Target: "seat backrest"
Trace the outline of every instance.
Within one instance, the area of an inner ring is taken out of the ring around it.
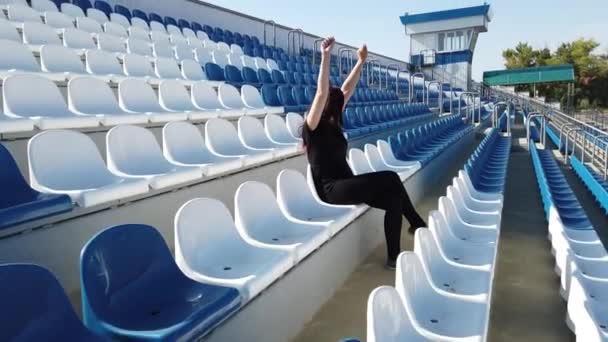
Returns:
[[[175,32],[175,30],[179,30],[173,26],[169,26],[169,28],[173,28],[169,34],[169,39],[171,43],[175,45],[180,44],[188,45],[188,39],[181,34],[181,32]]]
[[[79,56],[71,49],[58,45],[43,45],[40,51],[40,58],[42,70],[46,72],[68,72],[80,74],[86,74],[86,69]]]
[[[4,112],[8,114],[12,114],[25,117],[36,117],[41,116],[46,117],[61,116],[65,116],[69,111],[62,95],[57,86],[53,81],[41,76],[25,74],[8,76],[4,81],[3,87],[4,103]],[[36,94],[36,101],[31,101],[31,94]],[[27,89],[27,92],[22,90]]]
[[[147,174],[151,175],[169,172],[174,168],[164,157],[159,144],[153,133],[144,127],[129,125],[121,125],[113,127],[106,135],[106,157],[109,170],[129,174]]]
[[[96,21],[100,24],[103,25],[107,22],[109,21],[109,17],[104,12],[99,10],[95,8],[90,8],[86,10],[87,16],[87,17]]]
[[[90,137],[83,133],[69,130],[48,130],[40,133],[30,139],[28,146],[28,160],[30,167],[30,179],[32,186],[59,190],[87,189],[96,188],[112,182],[115,178],[108,170],[104,161],[96,145]]]
[[[104,81],[94,77],[85,76],[72,78],[68,83],[68,104],[70,108],[76,112],[91,114],[118,114],[122,112],[114,95],[109,85]]]
[[[176,60],[172,58],[156,58],[155,63],[155,72],[159,78],[170,79],[180,79],[182,78],[181,74],[181,70],[180,70]]]
[[[9,22],[5,20],[0,20],[0,39],[5,40],[9,40],[20,43],[22,42],[21,36],[19,34],[15,26],[13,25]],[[2,50],[5,51],[7,50]]]
[[[160,22],[153,20],[151,20],[150,23],[150,28],[151,32],[157,32],[165,34],[167,34],[166,28],[165,25]]]
[[[214,63],[223,68],[227,65],[230,65],[229,60],[227,54],[223,51],[219,51],[215,50],[217,51],[212,51],[211,53]]]
[[[0,70],[9,70],[14,69],[24,71],[40,72],[40,67],[32,53],[27,47],[19,42],[4,39],[0,39],[0,51],[4,51],[0,55]]]
[[[259,69],[263,69],[269,72],[271,72],[270,71],[266,62],[263,58],[257,57],[254,58],[256,66]]]
[[[205,123],[205,134],[207,147],[211,150],[216,152],[229,151],[243,151],[244,147],[238,136],[238,132],[232,123],[224,119],[212,118]]]
[[[196,126],[188,122],[170,122],[164,126],[162,131],[163,139],[163,153],[168,160],[176,160],[178,161],[191,160],[193,156],[204,156],[204,153],[209,153],[206,148],[205,141],[201,130]]]
[[[230,65],[234,66],[239,69],[239,70],[243,68],[243,64],[242,59],[241,60],[242,55],[233,53],[228,54],[228,58]]]
[[[269,139],[266,135],[265,130],[262,124],[259,119],[249,116],[241,116],[238,121],[238,133],[241,140],[246,145],[253,148],[265,149],[270,148],[276,148]]]
[[[114,8],[114,12],[123,16],[128,20],[131,20],[133,16],[133,15],[130,10],[126,7],[121,5],[115,5]]]
[[[256,88],[250,85],[243,85],[241,88],[241,98],[244,104],[249,107],[254,108],[264,108],[265,105],[260,94]]]
[[[193,49],[184,41],[185,42],[175,44],[175,53],[176,59],[181,60],[188,59],[192,59],[194,58]]]
[[[11,154],[4,145],[0,144],[0,162],[2,166],[0,169],[0,186],[3,190],[3,194],[0,197],[0,209],[6,208],[35,199],[38,193],[30,187],[21,173],[15,160]],[[1,287],[6,284],[0,284]]]
[[[229,84],[221,84],[218,89],[218,96],[221,103],[226,107],[236,109],[240,109],[245,107],[241,99],[239,91],[233,86]]]
[[[63,44],[65,47],[77,49],[96,49],[97,47],[90,33],[74,28],[67,28],[63,30]]]
[[[238,56],[242,56],[244,54],[242,49],[239,45],[235,44],[232,44],[230,47],[231,52],[236,55]]]
[[[279,66],[278,65],[275,60],[271,59],[268,59],[267,64],[267,65],[270,70],[280,70]]]
[[[263,85],[261,89],[262,99],[263,97],[264,103],[268,106],[273,106],[278,107],[282,106],[282,104],[278,97],[277,92],[277,87],[272,85]]]
[[[65,14],[74,18],[85,17],[85,14],[83,10],[79,7],[71,3],[62,3],[61,6],[61,12]]]
[[[164,26],[163,20],[161,16],[157,13],[152,12],[148,15],[150,23],[151,22],[155,22],[159,23]]]
[[[419,312],[429,305],[429,300],[437,296],[430,293],[434,291],[430,283],[418,257],[415,253],[407,251],[400,254],[397,261],[396,280],[395,286],[399,294],[405,305],[407,311],[414,312]]]
[[[129,53],[124,55],[123,62],[123,67],[125,75],[133,77],[156,77],[154,71],[150,62],[148,58],[142,55],[138,54]]]
[[[255,60],[251,57],[246,55],[243,55],[241,59],[242,59],[242,63],[244,67],[248,67],[256,71],[257,73],[257,68],[255,64]]]
[[[245,82],[251,84],[257,84],[260,82],[258,78],[257,73],[251,68],[247,67],[243,67],[242,70],[242,75]]]
[[[0,267],[0,300],[8,307],[15,308],[5,315],[0,325],[0,339],[7,341],[32,340],[74,341],[81,339],[100,340],[86,330],[74,311],[64,290],[57,279],[52,275],[50,271],[40,266],[29,264],[5,264]]]
[[[354,175],[358,175],[375,172],[375,170],[371,167],[367,158],[362,150],[355,148],[351,148],[349,151],[349,164],[353,171]]]
[[[193,50],[199,48],[204,48],[205,46],[205,45],[204,41],[196,37],[188,37],[186,41],[186,42],[190,47]]]
[[[285,84],[286,82],[284,76],[282,72],[278,70],[272,70],[271,76],[274,83],[279,84]]]
[[[38,45],[46,44],[63,45],[59,37],[53,28],[44,24],[35,22],[25,22],[23,25],[23,40],[25,44]]]
[[[127,79],[120,82],[118,87],[119,103],[122,108],[128,111],[140,113],[153,112],[163,112],[155,93],[151,86],[146,81],[137,79]]]
[[[210,51],[207,48],[203,47],[199,47],[194,49],[195,60],[202,66],[204,66],[208,63],[213,63],[213,59],[212,59]]]
[[[93,6],[94,8],[99,10],[105,14],[107,16],[109,16],[113,11],[112,7],[106,2],[104,1],[98,0],[94,2]]]
[[[153,44],[153,53],[154,57],[159,58],[169,58],[174,59],[175,57],[175,53],[172,46],[167,42],[157,42]]]
[[[381,286],[372,291],[369,297],[367,307],[367,342],[397,341],[406,341],[418,337],[417,341],[425,339],[417,333],[410,320],[403,304],[396,289],[389,286]]]
[[[283,118],[277,115],[273,114],[267,114],[264,120],[264,126],[266,134],[274,141],[280,143],[296,143],[297,139],[291,135],[287,128],[287,124]]]
[[[34,10],[26,4],[13,3],[7,6],[7,12],[8,16],[7,16],[10,21],[21,22],[32,22],[41,23],[42,21],[41,16],[40,18],[40,13]]]
[[[181,81],[175,80],[163,80],[159,86],[159,100],[161,105],[167,110],[181,112],[190,111],[194,109],[188,91]]]
[[[44,20],[46,24],[51,27],[60,29],[65,28],[74,28],[73,18],[70,17],[62,13],[58,12],[44,12]]]
[[[267,184],[255,181],[247,181],[239,186],[235,194],[234,200],[235,206],[235,221],[237,228],[242,235],[248,235],[253,238],[264,235],[270,225],[289,225],[289,222],[282,212],[277,203],[275,195],[271,188]]]
[[[216,92],[209,84],[202,82],[196,82],[191,88],[191,100],[197,107],[210,110],[219,109],[223,107],[219,101],[218,96]]]
[[[129,36],[127,30],[122,26],[116,23],[112,22],[106,22],[104,25],[104,29],[106,33],[115,36],[123,38],[128,38]]]
[[[122,53],[126,53],[126,46],[123,40],[119,37],[104,33],[97,35],[97,41],[99,49],[110,52]]]
[[[292,91],[292,86],[283,85],[278,87],[278,97],[279,99],[283,105],[296,105],[295,99],[293,98]]]
[[[192,28],[187,27],[183,27],[182,30],[183,36],[187,38],[196,38],[196,32],[191,29]]]
[[[150,29],[150,27],[147,20],[140,17],[134,16],[131,18],[132,27],[136,27],[143,30],[149,31]],[[142,14],[145,15],[145,13]],[[135,9],[134,12],[136,11]]]
[[[135,54],[143,56],[148,56],[146,57],[152,56],[152,51],[150,46],[149,43],[143,40],[136,39],[132,37],[132,38],[127,39],[126,44],[127,42],[127,52],[130,54]]]
[[[145,293],[161,294],[169,281],[183,277],[176,265],[171,253],[162,236],[155,228],[146,225],[128,224],[108,228],[94,236],[83,248],[80,260],[80,272],[82,288],[83,306],[83,316],[86,325],[88,318],[95,318],[104,321],[112,321],[121,309],[133,305],[133,298],[142,298],[141,290],[145,289]],[[154,296],[149,296],[148,302],[156,302]],[[132,248],[135,244],[139,248]]]
[[[151,41],[155,43],[159,43],[167,45],[170,45],[169,36],[166,32],[160,31],[150,31],[150,37]]]
[[[88,72],[95,75],[123,75],[123,70],[116,57],[116,55],[110,52],[99,50],[87,50],[85,54],[86,58],[86,67]]]
[[[225,81],[225,78],[223,70],[221,67],[214,63],[206,63],[204,67],[207,78],[211,81]]]
[[[194,60],[190,59],[182,60],[181,65],[182,77],[187,80],[196,81],[201,81],[207,79],[200,64]]]
[[[32,9],[41,13],[50,12],[58,12],[58,8],[56,4],[52,1],[48,0],[31,0],[31,5]]]
[[[104,32],[100,23],[90,18],[84,17],[77,17],[76,20],[76,27],[81,30],[91,33],[99,34]]]
[[[150,36],[149,32],[146,28],[142,28],[137,26],[132,26],[127,29],[127,30],[129,37],[129,38],[144,41],[148,43],[149,43],[151,39]]]
[[[243,82],[243,79],[241,73],[238,68],[232,65],[226,65],[224,69],[225,77],[227,81],[239,84]]]

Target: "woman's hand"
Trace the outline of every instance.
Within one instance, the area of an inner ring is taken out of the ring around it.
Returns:
[[[365,62],[368,56],[368,50],[366,45],[365,43],[362,47],[357,50],[358,60],[362,62]]]
[[[333,37],[329,37],[324,40],[323,41],[321,45],[321,50],[323,55],[327,56],[331,55],[331,52],[333,48],[335,42],[335,38]]]

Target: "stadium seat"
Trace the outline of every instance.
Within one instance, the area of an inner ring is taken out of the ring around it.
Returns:
[[[50,271],[40,266],[29,264],[5,264],[0,266],[0,300],[12,308],[11,313],[6,315],[0,323],[0,339],[4,341],[18,341],[22,340],[37,341],[84,341],[99,342],[104,340],[86,329],[74,311],[68,297],[57,279],[52,275]]]
[[[103,30],[101,24],[94,20],[86,17],[76,17],[76,28],[88,32],[92,34],[99,34],[103,33]]]
[[[159,122],[182,121],[187,120],[188,113],[171,113],[167,112],[160,106],[159,101],[153,89],[143,80],[130,78],[120,82],[118,86],[118,91],[119,103],[122,109],[131,113],[145,113],[149,118],[150,122],[158,123]]]
[[[95,1],[94,0],[93,6],[96,10],[97,9],[101,11],[107,16],[114,12],[112,8],[107,2],[99,0]]]
[[[151,47],[149,43],[143,40],[136,39],[132,37],[126,40],[127,52],[130,54],[135,54],[143,56],[150,57],[153,55]]]
[[[57,81],[62,73],[64,75],[63,79],[65,80],[77,76],[87,74],[85,67],[80,58],[73,50],[59,45],[42,45],[40,52],[40,60],[42,71],[49,73],[57,74],[57,77],[52,77]]]
[[[140,54],[129,53],[124,56],[123,60],[123,64],[124,74],[131,78],[142,78],[149,82],[154,83],[160,82],[157,77],[151,64],[148,58]]]
[[[187,167],[172,165],[164,157],[161,149],[153,134],[145,128],[126,125],[112,128],[106,135],[106,146],[108,169],[113,173],[121,177],[147,180],[151,188],[158,189],[174,186],[200,179],[203,172],[197,167]]]
[[[30,48],[36,51],[39,51],[41,45],[62,45],[61,40],[55,30],[51,27],[41,23],[33,22],[24,22],[23,27],[22,34],[24,43],[30,45]]]
[[[163,129],[163,152],[166,159],[173,164],[180,166],[196,166],[201,168],[204,176],[209,177],[239,169],[243,166],[243,162],[242,158],[236,157],[222,157],[211,153],[207,147],[201,131],[193,124],[186,122],[173,122],[165,125]]]
[[[293,154],[297,152],[297,145],[285,145],[277,144],[270,140],[265,131],[264,127],[260,121],[256,118],[244,116],[238,120],[238,131],[239,137],[243,145],[254,150],[265,151],[271,151],[275,157],[284,157]]]
[[[365,144],[364,149],[364,153],[367,160],[372,169],[377,172],[380,171],[392,171],[398,173],[403,182],[407,179],[420,169],[421,165],[418,163],[413,164],[410,166],[394,166],[386,164],[382,159],[376,145],[370,144]]]
[[[229,110],[222,105],[219,100],[216,91],[206,82],[195,82],[191,88],[191,98],[195,107],[203,111],[214,111],[218,113],[219,117],[238,117],[244,114],[239,110]]]
[[[262,115],[266,114],[266,108],[247,108],[243,101],[239,92],[235,87],[229,84],[221,84],[218,89],[218,95],[220,103],[228,110],[239,111],[244,115]]]
[[[195,59],[201,66],[202,67],[209,63],[213,63],[213,61],[210,52],[207,48],[203,47],[198,47],[194,49],[194,53]]]
[[[155,42],[152,44],[153,56],[156,58],[168,58],[175,59],[175,52],[169,42]]]
[[[9,116],[15,118],[29,118],[34,120],[36,127],[42,129],[73,128],[94,127],[99,126],[99,119],[95,117],[78,116],[71,113],[64,99],[57,86],[50,80],[39,76],[23,74],[7,77],[4,81],[3,87],[4,103],[4,112]],[[31,94],[36,94],[36,101],[31,101]],[[28,92],[23,92],[23,89],[28,89]]]
[[[80,267],[84,324],[90,329],[111,340],[137,340],[160,341],[189,339],[194,336],[203,337],[215,327],[238,310],[241,301],[237,290],[230,287],[223,287],[201,283],[187,278],[177,267],[170,251],[159,232],[151,226],[132,224],[108,228],[95,236],[85,245],[81,254]]]
[[[351,222],[354,217],[354,212],[351,207],[327,204],[316,200],[311,191],[305,177],[299,172],[292,170],[282,170],[277,177],[277,200],[279,206],[287,217],[297,221],[317,223],[328,226],[329,232],[333,236]]]
[[[129,38],[144,41],[148,43],[152,40],[151,39],[148,29],[139,27],[137,26],[132,26],[127,29],[127,30],[129,37]]]
[[[103,12],[98,9],[94,8],[90,8],[86,10],[87,17],[94,20],[100,24],[100,25],[104,25],[105,23],[109,22],[109,17]]]
[[[62,3],[61,6],[61,12],[74,18],[81,18],[86,17],[86,16],[83,10],[79,7],[71,3]]]
[[[240,185],[235,194],[235,221],[237,229],[244,240],[251,245],[262,248],[285,251],[289,253],[294,263],[298,263],[329,239],[330,235],[324,224],[301,221],[290,221],[282,212],[276,201],[275,195],[269,186],[259,182],[249,181]]]
[[[165,80],[160,83],[158,91],[160,104],[166,111],[180,113],[188,113],[188,120],[206,120],[211,118],[218,117],[218,113],[210,110],[206,111],[198,110],[193,104],[190,97],[190,94],[182,82],[175,80]]]
[[[58,12],[45,12],[43,16],[44,16],[44,21],[47,26],[57,29],[74,28],[73,18],[62,13]]]
[[[292,90],[291,86],[284,85],[280,85],[277,89],[277,95],[280,102],[283,106],[286,112],[297,112],[301,113],[307,110],[307,106],[298,105],[292,95]]]
[[[175,53],[175,59],[180,60],[191,59],[189,60],[194,59],[194,55],[193,50],[187,43],[188,42],[181,42],[183,43],[178,43],[174,45]]]
[[[154,62],[155,72],[158,78],[163,79],[183,80],[182,78],[182,74],[177,62],[174,58],[156,58]]]
[[[406,309],[412,316],[412,320],[418,323],[418,331],[428,339],[433,340],[458,339],[467,339],[473,341],[480,341],[485,339],[484,322],[488,303],[464,300],[454,296],[443,295],[434,290],[427,276],[417,255],[412,252],[404,252],[397,258],[396,289],[405,305]],[[467,313],[462,315],[453,314],[454,312]]]
[[[355,148],[350,148],[348,155],[348,163],[350,167],[355,175],[359,175],[376,172],[369,163],[365,154],[362,150]]]
[[[419,164],[418,162],[406,161],[398,160],[393,153],[389,144],[384,140],[377,140],[377,148],[381,158],[384,163],[392,167],[397,167],[397,168],[413,166]]]
[[[76,29],[77,28],[67,28],[63,30],[63,44],[65,47],[78,50],[79,54],[84,55],[86,50],[93,49],[97,49],[95,42],[92,37],[88,32]]]
[[[489,212],[479,210],[479,208],[470,208],[466,206],[466,203],[462,197],[462,194],[450,185],[447,188],[447,197],[453,204],[459,218],[468,224],[483,227],[489,229],[500,229],[501,213],[497,211]]]
[[[254,59],[257,69],[263,69],[270,73],[271,71],[268,67],[266,60],[263,60],[265,59],[259,57],[255,57]]]
[[[7,17],[11,22],[16,23],[22,24],[26,23],[38,23],[42,24],[42,20],[39,12],[33,9],[26,4],[13,3],[6,7]]]
[[[130,197],[144,194],[148,192],[148,182],[144,180],[127,179],[113,175],[108,170],[95,144],[89,136],[79,132],[64,130],[50,130],[38,134],[31,139],[28,146],[28,159],[30,167],[30,179],[32,187],[44,193],[51,194],[64,194],[70,196],[73,202],[84,208],[92,207],[100,204],[122,200]]]
[[[58,12],[59,10],[57,6],[53,1],[47,0],[31,0],[31,5],[32,9],[41,13],[43,13]]]
[[[274,85],[274,82],[271,75],[267,70],[263,69],[258,69],[257,72],[258,78],[260,82],[264,85]]]
[[[99,49],[108,52],[116,53],[118,57],[127,52],[126,46],[123,39],[119,37],[104,33],[97,35],[97,42]]]
[[[285,117],[286,122],[288,130],[292,136],[300,141],[302,140],[302,131],[304,123],[304,120],[301,114],[295,113],[287,113]]]
[[[68,83],[68,101],[70,110],[78,115],[98,117],[102,125],[107,126],[126,124],[142,124],[148,122],[148,116],[144,114],[140,114],[128,113],[121,109],[109,85],[104,81],[94,77],[85,76],[72,78]]]
[[[4,190],[3,194],[0,199],[0,229],[4,229],[9,227],[55,215],[71,211],[72,205],[70,198],[64,195],[53,195],[40,193],[29,186],[23,177],[14,159],[4,145],[0,144],[0,160],[3,166],[0,170],[0,184]]]
[[[226,65],[224,68],[224,77],[227,83],[235,87],[236,87],[240,88],[244,83],[241,72],[238,68],[232,65]]]
[[[103,27],[104,27],[104,30],[107,34],[125,39],[129,37],[129,35],[127,31],[124,27],[119,24],[111,22],[106,22]]]
[[[18,32],[14,25],[7,21],[3,20],[0,19],[0,39],[3,40],[7,40],[12,41],[17,43],[21,43],[22,41],[21,37]]]
[[[117,58],[116,54],[100,50],[87,50],[85,54],[86,60],[86,68],[88,73],[96,76],[102,78],[107,81],[118,82],[126,78],[122,68]]]
[[[0,39],[0,50],[4,51],[5,53],[0,54],[0,74],[1,78],[5,78],[11,75],[16,74],[32,73],[33,74],[40,74],[41,70],[35,58],[29,49],[21,43],[10,40]]]
[[[287,146],[294,146],[299,149],[300,142],[299,140],[291,135],[287,127],[285,120],[281,117],[277,115],[273,114],[267,114],[264,120],[264,126],[267,137],[275,144]]]
[[[117,13],[111,13],[110,16],[110,21],[117,24],[121,26],[125,29],[128,29],[131,25],[128,18],[121,14]]]
[[[239,157],[244,159],[244,165],[248,166],[265,162],[273,159],[273,151],[255,149],[245,146],[239,138],[239,134],[233,124],[226,120],[222,119],[211,119],[206,122],[205,127],[206,144],[211,152],[223,157]]]
[[[230,64],[229,61],[227,54],[223,51],[222,51],[214,50],[216,51],[211,51],[211,55],[214,63],[223,68]]]
[[[201,66],[195,60],[191,59],[181,60],[181,68],[182,78],[187,81],[192,81],[196,82],[201,81],[206,81],[207,79],[205,75]]]
[[[159,43],[163,45],[170,45],[171,43],[169,40],[169,35],[165,32],[158,31],[154,30],[153,30],[151,31],[150,32],[150,40],[154,43]]]
[[[412,320],[409,315],[395,288],[388,286],[382,286],[373,290],[369,297],[367,305],[367,342],[405,341],[418,342],[428,341],[428,339],[421,335],[412,324]]]
[[[204,65],[204,69],[208,80],[213,81],[225,81],[225,78],[223,69],[219,66],[217,64],[208,62]],[[201,58],[201,56],[198,57]],[[200,58],[199,61],[200,63]]]
[[[189,277],[197,281],[211,284],[236,287],[240,292],[243,305],[255,297],[293,266],[293,260],[288,252],[274,249],[253,246],[245,241],[239,234],[229,210],[220,202],[213,199],[198,198],[185,203],[178,211],[175,218],[175,259],[181,270]],[[213,259],[217,262],[208,262]]]
[[[250,85],[245,85],[241,87],[241,97],[242,101],[247,109],[260,109],[269,114],[280,114],[284,113],[283,107],[274,107],[265,105],[259,92],[256,88]]]

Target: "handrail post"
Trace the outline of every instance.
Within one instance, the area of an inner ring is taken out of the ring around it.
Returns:
[[[320,48],[319,49],[318,46],[320,47],[320,44],[324,39],[322,38],[318,38],[313,41],[313,65],[314,65],[318,64],[316,62],[317,51],[318,49],[320,53]]]
[[[412,74],[410,77],[410,85],[412,96],[415,88],[414,85],[414,81],[416,77],[422,78],[423,82],[423,88],[422,99],[422,103],[426,102],[425,101],[426,80],[426,78],[425,74],[421,72],[419,72]]]
[[[273,36],[274,46],[276,49],[276,23],[272,20],[268,20],[263,23],[264,34],[263,39],[264,37],[264,45],[268,47],[267,42],[266,36],[267,38],[266,29],[267,25],[272,25],[273,29]]]
[[[573,146],[573,150],[572,155],[575,155],[576,149],[576,132],[582,131],[582,129],[577,127],[575,127],[568,130],[566,130],[566,134],[565,151],[565,163],[567,166],[569,161],[568,154],[568,148],[570,137],[569,139],[570,133],[575,133],[574,137]]]
[[[543,117],[545,116],[538,112],[532,112],[527,116],[526,123],[526,140],[529,148],[530,134],[531,136],[530,132],[531,122],[533,118],[538,117]]]

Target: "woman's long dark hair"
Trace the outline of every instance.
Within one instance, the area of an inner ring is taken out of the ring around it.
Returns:
[[[328,98],[321,116],[321,120],[325,120],[334,125],[338,128],[341,128],[343,123],[343,118],[342,113],[344,105],[344,94],[340,88],[331,87],[329,93]],[[301,129],[304,147],[306,147],[309,140],[310,130],[305,121]]]

